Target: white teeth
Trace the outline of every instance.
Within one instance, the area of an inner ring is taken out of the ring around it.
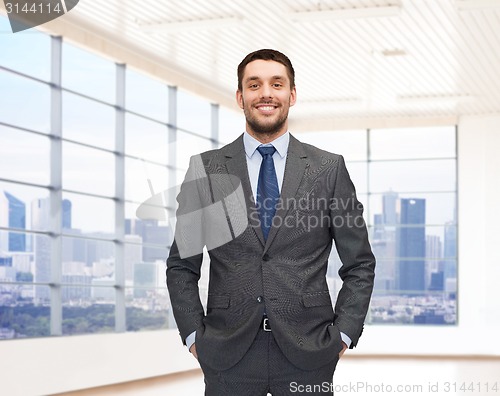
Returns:
[[[265,111],[269,111],[274,110],[274,106],[262,106],[260,107],[259,108],[259,109]]]

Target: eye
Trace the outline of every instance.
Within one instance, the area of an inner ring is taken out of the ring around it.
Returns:
[[[250,89],[254,89],[258,88],[258,84],[255,83],[250,85],[249,86]]]
[[[280,83],[275,83],[272,85],[276,88],[281,88],[282,86],[282,84]]]

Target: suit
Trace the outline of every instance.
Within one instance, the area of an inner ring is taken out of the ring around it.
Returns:
[[[233,142],[219,149],[206,152],[193,158],[177,199],[179,204],[176,232],[167,263],[167,283],[174,315],[183,341],[196,330],[196,347],[200,362],[216,370],[225,370],[235,365],[246,353],[256,336],[264,313],[268,316],[276,342],[283,353],[292,364],[304,370],[313,370],[337,359],[342,347],[340,331],[349,336],[354,348],[361,334],[373,287],[375,260],[369,244],[366,227],[362,218],[363,208],[358,201],[342,157],[300,142],[291,135],[280,200],[268,238],[264,239],[248,176],[242,135]],[[343,282],[334,310],[326,281],[327,263],[334,240],[343,265],[338,272]],[[210,276],[206,314],[200,300],[198,286],[203,258],[201,248],[207,245],[210,258]],[[217,204],[220,211],[214,211]]]

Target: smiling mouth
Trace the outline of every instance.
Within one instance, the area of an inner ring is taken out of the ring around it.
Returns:
[[[257,110],[258,110],[263,113],[271,113],[278,108],[278,106],[273,104],[260,104],[255,106]]]

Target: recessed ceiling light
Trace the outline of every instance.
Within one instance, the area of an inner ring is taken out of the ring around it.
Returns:
[[[385,49],[387,50],[382,50],[381,53],[383,56],[390,57],[403,56],[407,55],[407,52],[405,50],[401,49],[390,49],[392,50]]]
[[[329,109],[337,109],[341,108],[343,109],[360,108],[364,102],[362,98],[358,97],[334,97],[315,100],[314,99],[308,100],[300,100],[300,107],[302,111],[306,111],[307,113],[314,112],[319,112],[326,111]]]
[[[156,22],[150,23],[142,22],[138,22],[140,29],[145,32],[152,33],[177,33],[189,31],[217,29],[231,27],[237,27],[241,25],[242,19],[241,17],[222,17],[224,18],[202,19],[188,20],[184,21],[170,22]]]
[[[297,22],[310,22],[325,21],[338,20],[362,18],[375,18],[399,16],[402,8],[399,0],[398,3],[393,5],[369,7],[357,7],[336,9],[312,11],[307,11],[293,12],[289,14],[290,20]]]
[[[306,104],[328,103],[353,103],[362,102],[362,98],[358,97],[332,97],[330,98],[316,99],[306,100],[302,100],[301,103]]]
[[[436,102],[446,102],[469,101],[474,100],[475,96],[468,94],[426,94],[422,95],[401,95],[397,96],[397,101],[403,103],[413,103]]]

